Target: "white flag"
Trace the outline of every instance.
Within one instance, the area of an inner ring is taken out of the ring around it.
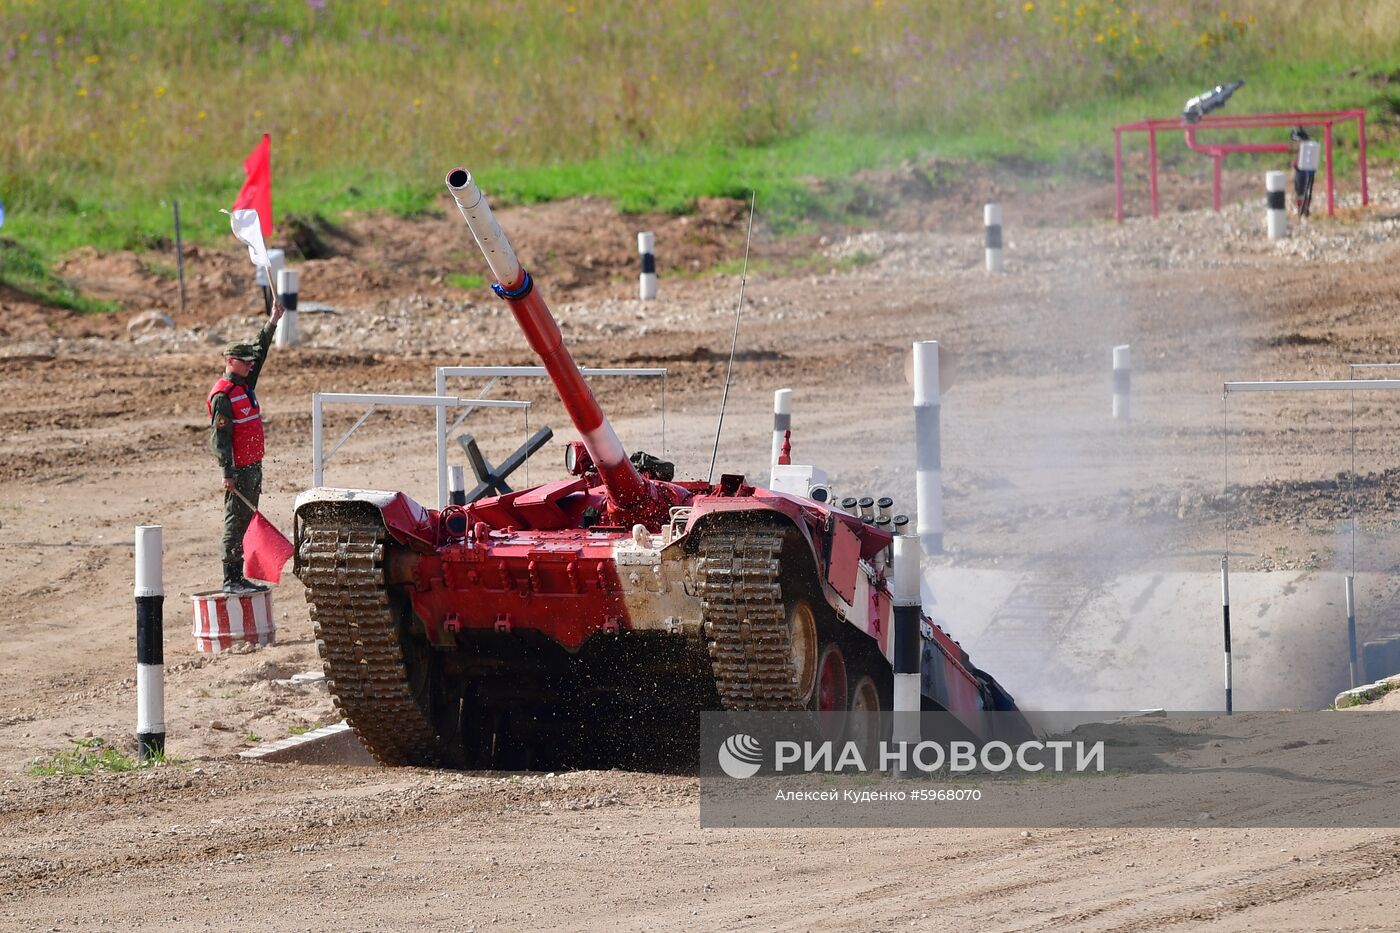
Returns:
[[[281,264],[280,259],[280,250],[277,257],[270,256],[263,239],[257,212],[252,209],[239,209],[231,212],[220,209],[224,213],[229,214],[231,221],[231,228],[234,236],[248,247],[250,262],[263,272],[259,279],[265,274],[268,284],[274,287]]]
[[[250,209],[240,209],[232,212],[220,210],[231,217],[231,228],[234,236],[248,247],[251,262],[256,266],[267,269],[270,264],[261,231],[257,211]]]

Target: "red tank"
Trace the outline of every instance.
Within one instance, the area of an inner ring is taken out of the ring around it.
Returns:
[[[547,370],[582,441],[567,447],[566,478],[466,505],[429,509],[398,492],[314,488],[297,498],[297,560],[335,703],[373,754],[384,763],[476,767],[545,767],[619,765],[693,753],[700,709],[886,712],[892,701],[893,617],[889,565],[892,533],[825,501],[827,490],[817,481],[781,492],[755,487],[739,475],[723,475],[718,483],[673,480],[673,466],[640,452],[629,457],[578,369],[536,284],[523,268],[468,171],[456,169],[446,181],[497,282],[493,285]],[[929,619],[922,618],[919,647],[923,708],[953,711],[976,732],[984,712],[1015,709],[1010,697]]]

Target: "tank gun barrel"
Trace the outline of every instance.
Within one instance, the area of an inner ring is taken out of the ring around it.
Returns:
[[[647,481],[636,470],[563,341],[558,325],[515,253],[469,171],[460,167],[449,172],[445,182],[498,283],[493,290],[507,302],[534,352],[539,356],[588,452],[605,483],[611,503],[621,511],[638,514],[647,513],[655,498]]]

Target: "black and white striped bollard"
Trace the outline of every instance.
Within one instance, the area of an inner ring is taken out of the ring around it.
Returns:
[[[1230,615],[1229,583],[1228,572],[1228,556],[1222,557],[1221,568],[1223,623],[1225,675],[1225,709],[1227,714],[1233,713],[1232,669]]]
[[[1266,175],[1267,227],[1269,239],[1281,239],[1288,237],[1288,222],[1286,206],[1286,192],[1287,174],[1282,171],[1268,171]]]
[[[466,505],[466,497],[464,467],[460,465],[450,466],[449,481],[449,500],[450,504],[462,506]]]
[[[162,527],[158,525],[142,525],[135,528],[135,581],[134,592],[136,608],[137,690],[136,740],[141,761],[164,755],[166,732],[163,697],[163,577],[162,570],[163,550]]]
[[[926,553],[942,553],[944,536],[941,479],[941,412],[939,358],[939,344],[935,341],[921,341],[913,343],[914,407],[916,443],[916,508],[917,534]]]
[[[284,313],[277,326],[275,339],[277,346],[295,346],[299,341],[297,322],[297,306],[299,287],[299,271],[294,269],[280,269],[277,274],[277,285],[278,297],[284,308]]]
[[[1112,349],[1112,415],[1115,420],[1130,421],[1131,365],[1130,345],[1118,345]]]
[[[1003,271],[1003,249],[1002,210],[999,204],[986,204],[984,210],[985,241],[986,257],[986,271],[995,273]]]
[[[639,232],[638,237],[638,246],[641,262],[640,285],[640,300],[654,300],[657,296],[657,277],[654,250],[654,232]]]
[[[893,590],[892,595],[893,635],[893,719],[892,740],[896,745],[905,744],[905,755],[909,745],[916,744],[921,740],[919,714],[921,709],[920,688],[921,642],[920,622],[921,612],[921,550],[918,536],[899,533],[893,539]],[[901,531],[905,527],[896,520],[896,528]]]

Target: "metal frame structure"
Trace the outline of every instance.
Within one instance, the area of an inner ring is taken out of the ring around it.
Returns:
[[[1334,126],[1339,123],[1356,122],[1361,200],[1363,206],[1369,203],[1367,167],[1367,146],[1364,109],[1317,111],[1239,115],[1207,115],[1194,124],[1185,123],[1181,117],[1153,118],[1114,126],[1115,184],[1115,219],[1119,224],[1124,220],[1123,133],[1146,132],[1148,139],[1149,177],[1152,217],[1159,216],[1160,203],[1158,181],[1157,135],[1164,132],[1183,132],[1187,148],[1211,156],[1213,163],[1213,207],[1217,211],[1221,210],[1221,178],[1224,159],[1231,153],[1286,153],[1292,150],[1290,143],[1223,143],[1205,144],[1197,141],[1196,134],[1199,130],[1278,128],[1298,126],[1322,126],[1324,131],[1324,157],[1326,165],[1327,215],[1333,216],[1335,205],[1334,163]]]
[[[435,371],[435,391],[437,396],[445,397],[446,381],[449,377],[470,378],[486,378],[490,380],[481,391],[482,396],[490,392],[499,379],[515,377],[548,377],[548,371],[542,366],[438,366]],[[444,508],[450,501],[449,470],[447,460],[448,438],[476,407],[507,407],[489,404],[484,398],[466,401],[471,404],[449,427],[445,407],[438,407],[435,417],[435,429],[437,458],[438,508]],[[632,377],[660,377],[662,381],[661,408],[662,456],[665,457],[665,400],[667,368],[580,368],[583,376]]]
[[[1226,481],[1228,485],[1228,399],[1231,392],[1244,392],[1373,391],[1400,390],[1400,379],[1347,379],[1343,380],[1315,380],[1236,382],[1224,382],[1224,397],[1226,401]],[[1356,516],[1353,502],[1351,521],[1351,571],[1344,575],[1345,612],[1347,625],[1350,681],[1353,688],[1358,685],[1359,673],[1357,641],[1356,608],[1354,585],[1356,569]],[[1224,596],[1226,663],[1226,693],[1227,711],[1231,704],[1228,575],[1229,525],[1226,521],[1226,557],[1222,558],[1222,584]],[[1400,368],[1400,363],[1354,363],[1349,365],[1353,371],[1364,368]],[[1353,483],[1355,472],[1354,429],[1353,423],[1353,460],[1352,467]]]
[[[1338,391],[1393,390],[1400,389],[1400,379],[1348,379],[1344,380],[1313,380],[1246,382],[1224,382],[1224,392],[1227,396],[1232,392],[1301,391]],[[1352,364],[1356,366],[1376,366],[1392,364]]]
[[[435,407],[441,419],[445,418],[445,409],[460,406],[528,409],[532,403],[521,400],[499,400],[434,396],[348,393],[312,393],[312,450],[313,488],[323,486],[324,466],[334,454],[380,405],[403,407]],[[356,422],[337,440],[328,453],[324,452],[323,435],[323,406],[327,404],[361,404],[369,406]],[[445,462],[445,449],[439,433],[438,438],[439,463]],[[444,474],[439,473],[439,485],[445,482]]]

